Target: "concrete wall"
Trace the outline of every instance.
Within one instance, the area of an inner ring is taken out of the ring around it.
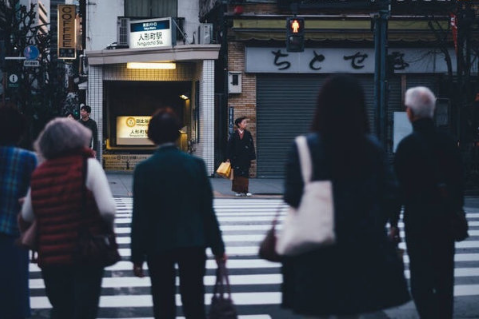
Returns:
[[[104,49],[112,43],[117,41],[117,18],[123,16],[124,16],[124,0],[106,1],[99,0],[95,1],[87,1],[86,11],[87,15],[86,47],[86,51],[95,50],[100,50]]]
[[[195,43],[198,43],[198,38],[199,14],[199,1],[185,0],[178,0],[178,17],[181,17],[185,18],[184,26],[184,30],[187,36],[187,44],[192,44],[194,32]],[[183,43],[178,43],[179,46]]]

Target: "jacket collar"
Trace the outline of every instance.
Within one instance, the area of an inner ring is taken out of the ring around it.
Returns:
[[[160,152],[174,149],[176,150],[178,149],[175,143],[163,143],[165,144],[160,144],[157,149],[156,152]]]
[[[433,120],[429,118],[422,118],[412,122],[413,130],[417,132],[429,132],[434,131],[434,127],[435,128]]]

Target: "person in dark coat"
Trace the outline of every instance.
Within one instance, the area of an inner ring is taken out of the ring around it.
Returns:
[[[319,91],[315,117],[312,124],[312,132],[306,136],[312,158],[313,172],[312,180],[332,180],[336,240],[335,244],[293,257],[285,257],[283,261],[283,306],[309,318],[328,318],[333,315],[343,318],[358,318],[360,314],[400,305],[409,300],[403,265],[387,235],[386,222],[397,202],[397,183],[387,162],[385,153],[375,138],[370,135],[363,90],[356,78],[345,75],[338,75],[328,79]],[[294,144],[287,159],[284,201],[296,209],[300,203],[304,188],[297,146]]]
[[[249,196],[253,195],[249,191],[249,170],[251,166],[251,161],[256,159],[255,149],[252,135],[246,128],[249,120],[245,117],[240,117],[235,120],[235,125],[237,126],[237,130],[232,134],[228,142],[227,153],[227,161],[230,162],[233,170],[232,190],[236,196]]]
[[[131,240],[131,259],[134,265],[133,270],[136,276],[143,277],[143,262],[147,262],[151,281],[154,317],[169,319],[176,318],[176,304],[175,265],[178,265],[181,298],[183,306],[184,316],[188,319],[205,319],[204,288],[203,278],[206,271],[206,248],[210,247],[218,263],[226,261],[225,248],[218,222],[213,207],[213,196],[204,161],[179,150],[174,143],[179,137],[180,122],[171,109],[160,109],[151,119],[148,130],[148,136],[158,147],[153,156],[137,165],[134,174],[133,196],[134,200]]]
[[[451,231],[451,210],[461,210],[464,202],[463,179],[463,168],[460,152],[454,139],[446,133],[438,131],[434,126],[433,119],[436,97],[427,87],[417,87],[407,90],[405,97],[406,112],[413,126],[413,133],[404,138],[398,145],[395,160],[395,169],[400,185],[404,207],[404,216],[407,250],[410,258],[411,292],[421,319],[449,319],[453,317],[454,260],[455,247]],[[399,237],[397,225],[399,217],[398,209],[391,220],[391,237]],[[448,198],[446,203],[439,187],[445,187]]]

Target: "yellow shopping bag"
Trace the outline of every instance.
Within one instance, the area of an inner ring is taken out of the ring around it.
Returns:
[[[216,172],[219,175],[225,178],[229,178],[231,173],[231,164],[228,162],[223,162],[218,168]]]

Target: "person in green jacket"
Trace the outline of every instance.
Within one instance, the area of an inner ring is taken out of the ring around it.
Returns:
[[[175,265],[179,266],[180,290],[185,318],[205,319],[204,288],[203,278],[206,271],[206,248],[210,248],[218,263],[226,261],[225,248],[218,222],[213,207],[213,196],[204,161],[179,150],[174,143],[179,137],[180,121],[170,108],[157,110],[150,121],[148,129],[148,136],[158,147],[153,156],[137,165],[134,173],[133,192],[134,199],[131,241],[131,256],[134,274],[139,277],[143,277],[143,263],[147,261],[152,288],[154,318],[175,318],[176,314],[175,296],[176,292],[175,279]]]

